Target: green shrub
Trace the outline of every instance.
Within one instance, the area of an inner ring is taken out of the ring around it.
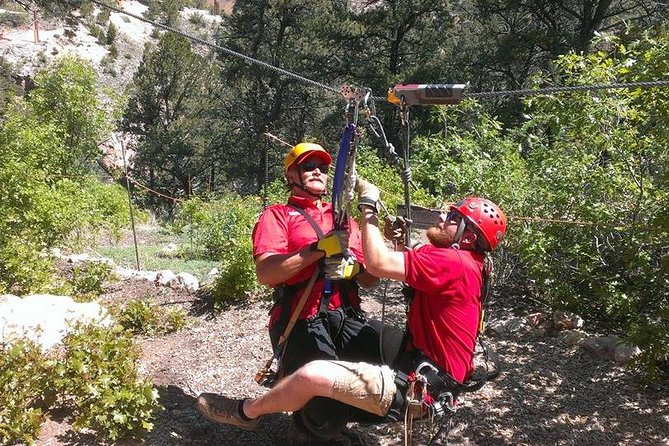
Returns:
[[[106,33],[106,44],[108,45],[112,45],[115,43],[117,35],[118,35],[118,31],[116,27],[113,23],[110,22]]]
[[[100,439],[113,442],[128,436],[137,436],[144,431],[152,428],[151,417],[157,406],[157,393],[148,381],[138,376],[138,350],[131,337],[120,327],[111,328],[88,325],[79,325],[64,339],[62,351],[45,354],[31,341],[19,340],[10,345],[0,344],[0,444],[33,443],[39,434],[40,426],[45,412],[57,409],[64,410],[74,417],[74,430],[93,429]]]
[[[198,11],[191,13],[188,18],[188,22],[194,25],[202,27],[206,25],[206,22],[202,13]]]
[[[63,401],[68,401],[74,420],[73,426],[74,430],[92,429],[102,437],[113,442],[126,436],[137,437],[144,431],[152,429],[153,425],[151,421],[154,410],[158,408],[157,393],[148,380],[139,376],[137,367],[139,354],[131,336],[120,327],[109,328],[90,325],[80,326],[64,339],[65,353],[64,359],[58,366],[58,387],[66,396]]]
[[[71,288],[74,295],[75,300],[79,302],[86,301],[90,301],[100,296],[104,291],[104,284],[113,280],[114,276],[111,266],[105,263],[97,262],[88,262],[79,265],[75,265],[72,270]]]
[[[183,255],[198,257],[198,256],[220,261],[220,273],[212,286],[212,292],[215,308],[219,309],[229,302],[242,301],[261,289],[255,278],[255,268],[252,257],[251,233],[260,208],[260,203],[256,197],[241,198],[232,194],[215,201],[205,202],[199,199],[192,199],[181,205],[175,223],[175,229],[190,240],[190,247],[182,248]]]
[[[43,357],[39,347],[30,341],[20,340],[11,345],[0,344],[0,444],[32,443],[39,434],[40,426],[43,419],[43,411],[48,409],[55,399],[56,393],[53,387],[54,362]]]
[[[114,311],[115,316],[121,326],[134,334],[144,334],[148,335],[163,334],[178,331],[186,325],[186,315],[183,310],[172,308],[162,312],[150,299],[143,299],[139,300],[134,300]]]

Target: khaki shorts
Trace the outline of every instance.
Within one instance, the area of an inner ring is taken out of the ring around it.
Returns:
[[[383,416],[387,414],[393,399],[396,389],[394,379],[396,373],[387,366],[381,366],[360,362],[356,363],[343,361],[327,361],[333,364],[334,383],[333,387],[335,399],[344,403],[377,415]]]

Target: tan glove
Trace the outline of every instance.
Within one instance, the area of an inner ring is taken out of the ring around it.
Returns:
[[[405,218],[401,216],[387,216],[384,221],[384,237],[388,240],[403,244],[404,242],[408,227],[412,221]]]
[[[373,209],[378,213],[378,205],[380,194],[378,187],[371,183],[359,178],[356,184],[356,189],[358,193],[358,207],[361,208],[362,206],[369,207]]]

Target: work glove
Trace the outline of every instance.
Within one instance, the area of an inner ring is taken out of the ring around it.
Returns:
[[[401,216],[387,216],[384,221],[384,237],[388,240],[403,244],[404,242],[408,227],[412,221]]]
[[[377,211],[378,211],[378,205],[380,194],[378,187],[371,183],[359,178],[356,185],[356,189],[358,193],[358,207],[364,206],[371,207]]]
[[[354,255],[350,254],[345,256],[331,257],[326,257],[323,262],[324,264],[323,269],[325,278],[333,281],[340,280],[349,280],[355,278],[362,270],[362,265],[359,263]]]
[[[311,244],[311,250],[314,251],[318,250],[324,252],[325,257],[342,256],[347,251],[349,239],[349,233],[345,230],[332,230],[321,239]]]

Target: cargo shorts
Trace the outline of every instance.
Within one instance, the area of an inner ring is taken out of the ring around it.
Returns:
[[[333,388],[334,394],[333,398],[346,404],[383,417],[387,414],[397,389],[395,383],[395,372],[386,365],[380,366],[362,362],[333,361],[327,361],[333,364],[334,383]]]

